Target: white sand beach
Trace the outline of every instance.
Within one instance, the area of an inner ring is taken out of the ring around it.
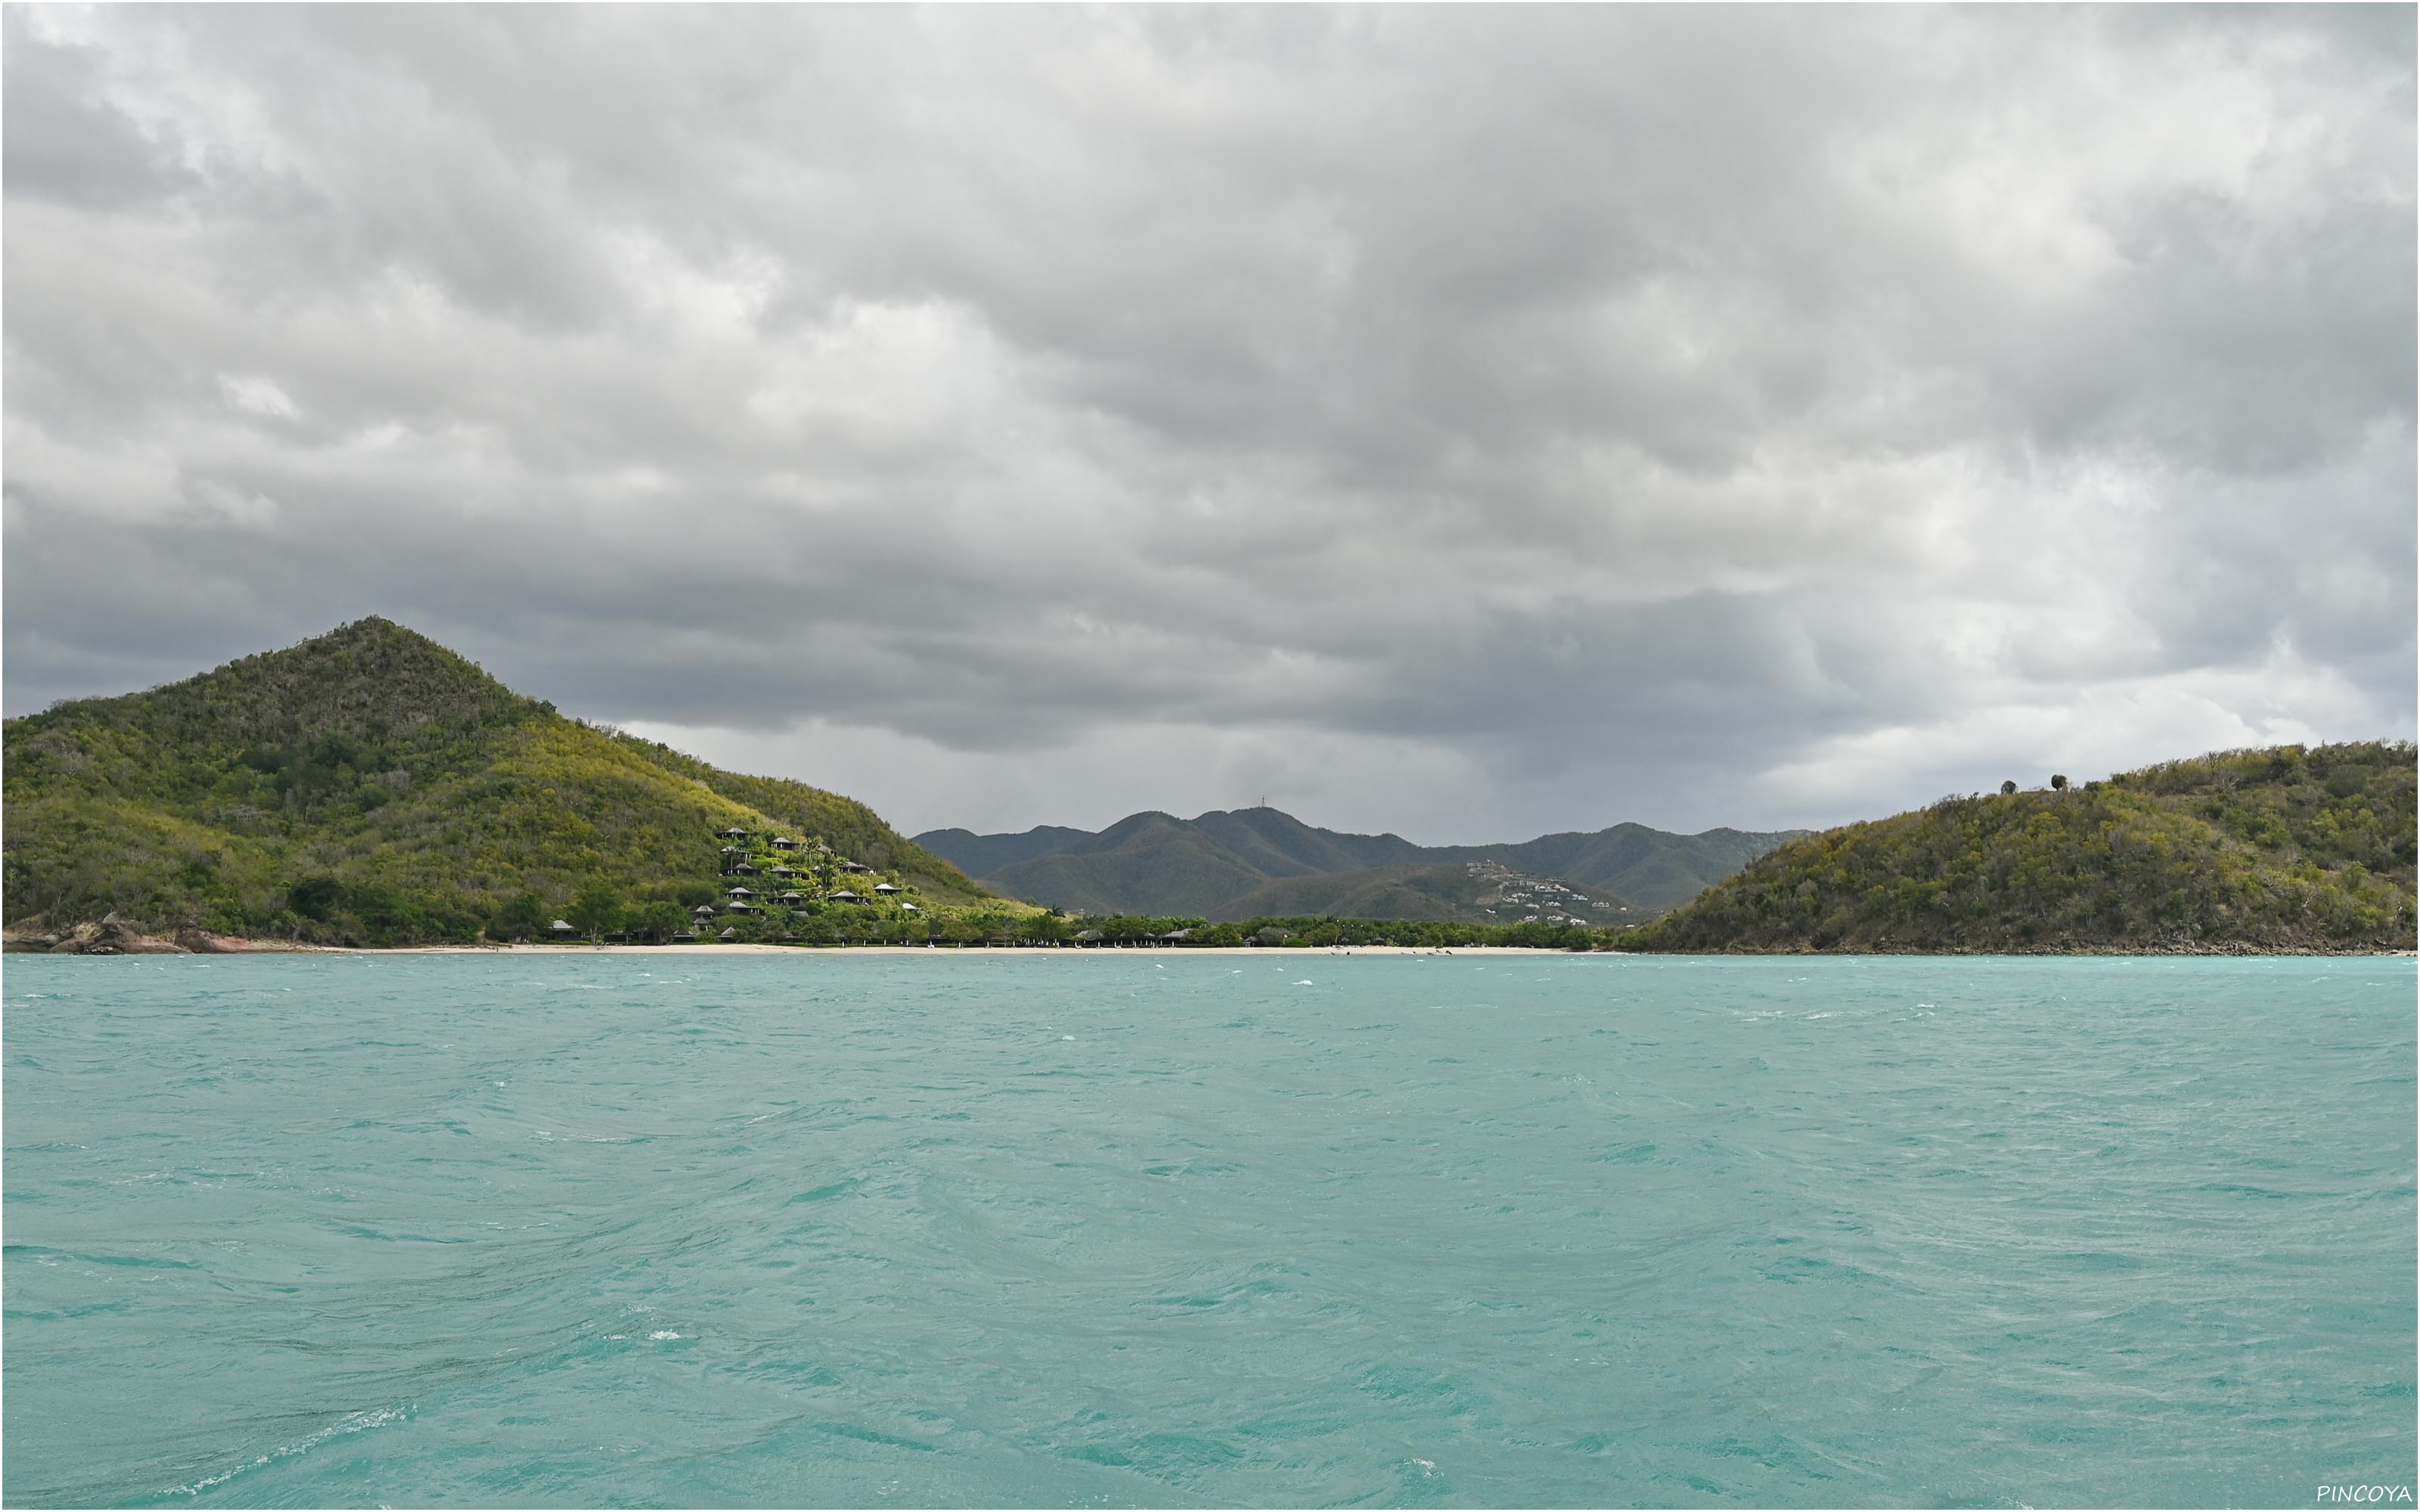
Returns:
[[[652,954],[776,954],[806,957],[880,954],[999,958],[1069,958],[1131,959],[1141,956],[1266,956],[1396,955],[1491,956],[1566,955],[1575,952],[1551,949],[1511,947],[1466,947],[1435,948],[1373,945],[1342,948],[1292,946],[1129,949],[1117,948],[865,945],[814,947],[755,943],[690,943],[655,946],[621,944],[594,945],[549,943],[510,945],[409,947],[360,951],[364,953],[567,954],[623,953]]]

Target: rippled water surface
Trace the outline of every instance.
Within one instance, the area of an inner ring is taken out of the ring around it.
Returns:
[[[2411,960],[1829,961],[967,954],[952,957],[619,955],[9,959],[6,970],[5,1498],[11,1504],[2311,1504],[2320,1483],[2414,1484],[2414,968]]]

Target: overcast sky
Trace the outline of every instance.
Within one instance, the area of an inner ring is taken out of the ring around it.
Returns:
[[[744,769],[800,778],[867,800],[901,827],[1012,828],[1271,802],[1315,823],[1449,843],[1602,826],[1819,825],[2059,770],[2080,778],[2218,747],[2414,733],[2414,9],[857,8],[8,8],[6,12],[5,696],[8,712],[160,683],[378,612],[466,653],[518,689]]]

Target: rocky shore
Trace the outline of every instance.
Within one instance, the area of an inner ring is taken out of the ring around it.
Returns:
[[[319,948],[288,941],[266,940],[218,934],[189,925],[165,935],[143,933],[112,912],[98,922],[85,922],[54,932],[20,926],[0,933],[0,949],[9,953],[48,953],[99,955],[197,953],[280,953],[315,950]]]

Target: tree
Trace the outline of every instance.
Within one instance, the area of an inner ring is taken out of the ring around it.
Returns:
[[[2000,793],[2004,795],[2011,795],[2017,792],[2017,784],[2012,780],[2004,780],[2000,787]]]
[[[2070,781],[2064,774],[2055,774],[2051,779],[2051,787],[2055,791],[2064,792],[2068,787]]]
[[[566,911],[566,919],[594,941],[619,923],[622,910],[619,897],[610,884],[600,880],[584,885],[573,899]]]
[[[498,907],[492,917],[489,928],[489,937],[500,940],[523,940],[535,937],[545,930],[548,922],[542,900],[535,893],[524,891]]]
[[[628,929],[659,943],[681,929],[687,921],[688,916],[678,903],[669,901],[658,901],[635,909],[628,922]]]
[[[326,919],[341,900],[343,887],[335,878],[322,875],[302,879],[288,887],[288,907],[297,915],[316,921]]]

